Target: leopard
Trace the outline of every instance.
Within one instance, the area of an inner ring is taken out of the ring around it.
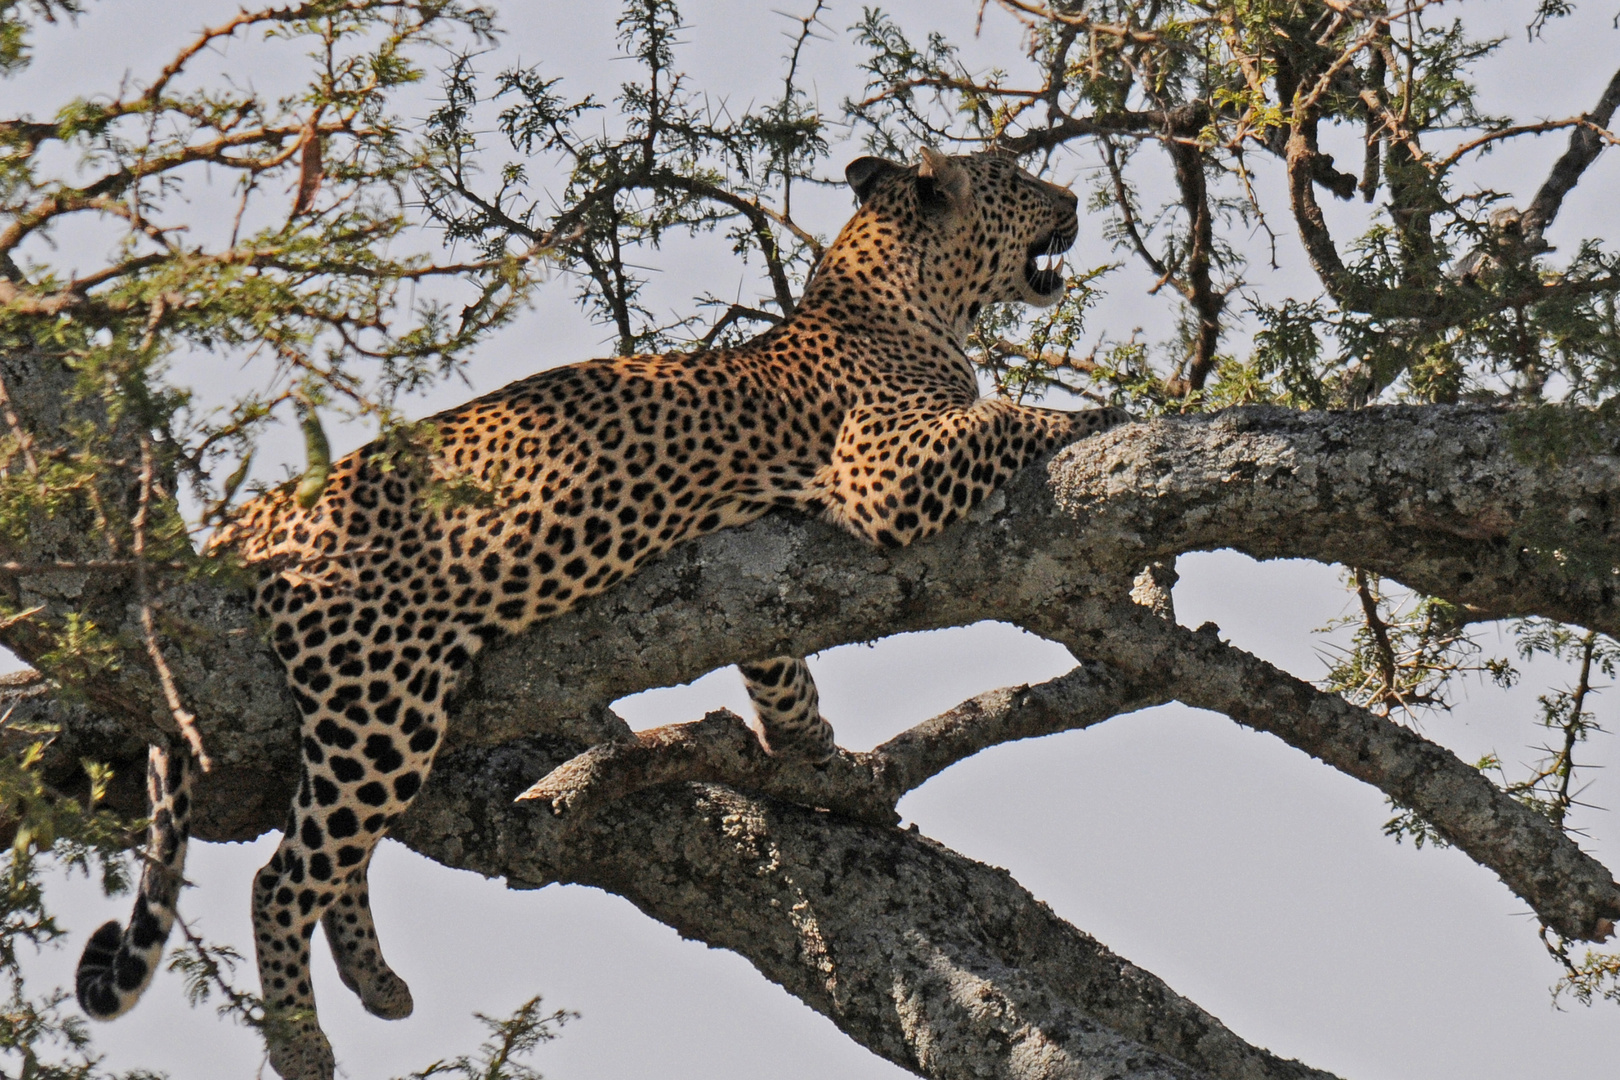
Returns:
[[[414,1009],[410,989],[385,960],[369,904],[368,867],[378,843],[422,791],[451,718],[452,697],[481,650],[608,589],[681,541],[750,522],[779,507],[822,517],[878,547],[901,548],[950,527],[1032,460],[1129,419],[1113,406],[1063,411],[982,393],[965,341],[987,304],[1055,305],[1067,288],[1061,260],[1079,234],[1078,197],[997,151],[955,156],[925,146],[914,164],[861,156],[844,171],[857,209],[808,275],[798,307],[780,323],[738,346],[604,358],[544,370],[431,418],[432,452],[413,456],[379,441],[338,461],[313,501],[286,485],[248,501],[211,541],[259,573],[253,601],[301,716],[299,782],[279,846],[252,882],[252,917],[261,990],[267,1009],[285,1019],[268,1030],[269,1064],[286,1080],[332,1080],[335,1056],[316,1016],[309,953],[320,924],[343,983],[375,1017],[402,1018]],[[89,938],[76,975],[77,998],[88,1015],[108,1020],[130,1009],[148,985],[177,912],[196,769],[183,743],[150,747],[147,780],[152,806],[146,859],[128,927],[110,921]],[[818,767],[839,753],[804,658],[774,655],[739,664],[763,750],[791,766]],[[488,499],[444,499],[444,484],[472,479]]]

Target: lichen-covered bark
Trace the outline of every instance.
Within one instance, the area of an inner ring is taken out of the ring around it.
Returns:
[[[1616,438],[1589,439],[1552,464],[1516,456],[1515,415],[1489,409],[1432,407],[1333,414],[1254,409],[1134,425],[1078,445],[1024,475],[965,523],[911,549],[878,552],[821,523],[781,515],[679,547],[606,596],[487,651],[460,697],[459,716],[434,781],[396,835],[433,858],[527,885],[567,879],[608,887],[687,934],[736,950],[875,1051],[930,1076],[1305,1076],[1309,1070],[1270,1058],[1057,918],[1004,875],[889,827],[803,809],[741,788],[866,813],[983,745],[1088,723],[1174,695],[1277,734],[1417,808],[1570,936],[1601,937],[1620,908],[1613,876],[1441,749],[1287,677],[1206,634],[1194,634],[1130,598],[1138,570],[1188,550],[1230,547],[1255,555],[1355,562],[1488,617],[1537,613],[1612,632],[1618,624],[1613,576],[1591,568],[1616,565]],[[702,732],[675,728],[636,744],[606,706],[617,697],[759,654],[806,653],[848,642],[986,619],[1003,619],[1068,644],[1084,663],[1066,682],[987,695],[893,740],[826,781],[774,772],[717,720]],[[168,660],[218,765],[200,784],[194,826],[200,839],[249,837],[283,821],[297,719],[239,594],[219,584],[175,581],[160,597]],[[84,702],[65,702],[38,679],[0,689],[25,715],[55,719],[65,730],[52,749],[53,776],[70,784],[82,756],[111,761],[138,778],[143,740],[166,726],[166,713],[136,652],[121,667],[88,678]],[[90,596],[107,631],[128,630],[135,612],[118,572],[29,570],[0,575],[14,602],[61,613]],[[4,555],[19,565],[86,557],[82,530],[48,522]],[[51,415],[50,382],[0,356],[12,397],[27,417]],[[1541,539],[1560,521],[1583,557],[1571,561]],[[509,799],[545,777],[555,798],[512,806]],[[4,639],[28,659],[41,640],[22,625]],[[133,784],[114,799],[139,812]]]
[[[1112,440],[1104,454],[1067,453],[1052,469],[1057,504],[1082,522],[1093,545],[1109,548],[1127,564],[1198,549],[1234,548],[1258,558],[1289,557],[1358,565],[1472,609],[1481,620],[1537,613],[1613,634],[1620,633],[1620,432],[1591,426],[1557,455],[1553,435],[1563,426],[1555,410],[1545,410],[1539,424],[1524,412],[1477,406],[1410,406],[1333,413],[1254,408],[1144,425]]]
[[[524,884],[560,880],[590,884],[618,893],[686,936],[741,952],[764,974],[818,1010],[871,1050],[924,1076],[1038,1078],[1322,1078],[1329,1075],[1250,1047],[1205,1012],[1054,915],[1005,873],[949,851],[914,832],[866,824],[704,783],[667,786],[615,803],[571,830],[566,843],[557,843],[558,820],[533,802],[513,804],[512,797],[569,751],[553,743],[518,741],[494,750],[466,749],[449,756],[399,834],[406,843],[438,860]]]

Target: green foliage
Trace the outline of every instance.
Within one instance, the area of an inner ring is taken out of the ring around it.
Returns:
[[[52,121],[0,120],[0,251],[6,271],[0,285],[0,349],[35,349],[64,363],[76,376],[75,396],[96,403],[101,415],[25,470],[8,470],[0,486],[0,533],[25,534],[32,515],[54,516],[77,499],[106,502],[123,479],[102,475],[139,432],[151,432],[160,454],[159,472],[193,484],[208,503],[222,503],[212,467],[223,461],[233,473],[265,426],[300,401],[387,421],[396,399],[456,370],[465,351],[517,310],[528,284],[516,258],[449,266],[409,252],[407,196],[429,150],[411,127],[389,111],[390,95],[424,77],[420,55],[446,47],[456,34],[487,42],[494,28],[485,8],[435,0],[364,0],[249,12],[198,39],[199,45],[260,29],[269,48],[307,49],[309,80],[301,92],[273,101],[239,87],[186,86],[187,65],[109,101],[68,100]],[[166,383],[170,357],[201,350],[247,365],[251,390],[213,414],[198,410],[189,394]],[[55,229],[80,219],[108,230],[114,253],[106,266],[72,279],[28,258]],[[197,162],[236,178],[236,225],[227,237],[183,237],[185,207],[197,189]],[[458,320],[444,301],[424,294],[407,306],[402,289],[440,278],[469,278],[479,298]],[[110,546],[129,542],[115,513],[102,518]],[[80,156],[75,168],[60,172],[58,148]],[[298,183],[290,206],[281,193],[288,178]],[[27,435],[13,429],[7,435],[14,452]]]
[[[1069,4],[1002,2],[1028,29],[1028,62],[1021,71],[968,71],[953,44],[933,33],[920,42],[882,11],[869,7],[851,31],[868,55],[866,96],[845,103],[846,113],[874,149],[904,154],[922,143],[996,144],[1024,154],[1070,148],[1101,164],[1092,208],[1110,215],[1105,236],[1145,264],[1182,306],[1182,327],[1218,322],[1216,330],[1151,344],[1134,373],[1156,372],[1164,391],[1133,378],[1129,395],[1154,410],[1174,396],[1205,407],[1260,400],[1311,408],[1386,400],[1448,401],[1483,394],[1510,400],[1607,400],[1614,388],[1616,258],[1591,239],[1560,266],[1547,257],[1545,207],[1511,208],[1467,173],[1473,157],[1525,132],[1514,119],[1484,115],[1476,108],[1475,68],[1500,42],[1476,40],[1463,20],[1431,21],[1432,6],[1346,8],[1299,1],[1224,0],[1215,4],[1121,2]],[[1235,230],[1271,232],[1270,216],[1294,216],[1323,292],[1270,299],[1248,289],[1247,245]],[[1266,208],[1250,181],[1250,156],[1276,156],[1308,181],[1294,203]],[[1314,210],[1318,190],[1348,199],[1359,190],[1376,214],[1361,237],[1335,237]],[[1164,169],[1167,156],[1175,167],[1175,196],[1156,209],[1139,206],[1135,176]],[[1347,172],[1317,145],[1332,128],[1345,129],[1366,151],[1358,173]],[[1233,331],[1248,331],[1249,350],[1222,353],[1217,341]],[[1225,315],[1229,296],[1244,297],[1248,320]],[[1535,10],[1536,26],[1568,9],[1548,2]]]
[[[51,648],[37,655],[33,660],[38,669],[59,680],[66,698],[72,701],[80,688],[100,675],[118,670],[122,663],[122,652],[118,642],[108,637],[94,622],[82,613],[70,611],[64,615]]]
[[[138,1069],[115,1073],[104,1069],[91,1047],[87,1026],[81,1017],[63,1012],[63,1007],[71,997],[60,989],[43,996],[27,996],[20,978],[13,981],[11,995],[0,1007],[0,1057],[16,1059],[20,1075],[35,1080],[160,1080],[160,1075]]]
[[[518,1060],[534,1051],[537,1047],[558,1037],[558,1030],[569,1020],[578,1018],[578,1014],[563,1009],[547,1014],[541,1012],[541,998],[536,996],[523,1004],[507,1019],[494,1019],[481,1014],[474,1015],[490,1032],[490,1037],[472,1057],[463,1055],[451,1060],[437,1061],[421,1071],[409,1074],[404,1080],[428,1080],[432,1077],[460,1077],[464,1080],[541,1080],[541,1073]]]
[[[27,38],[30,17],[53,23],[60,18],[71,19],[84,11],[82,0],[0,0],[0,76],[12,74],[28,66],[30,59]]]
[[[1583,1005],[1591,1005],[1596,999],[1620,1003],[1620,954],[1586,950],[1579,961],[1571,960],[1567,945],[1559,943],[1552,947],[1555,956],[1566,963],[1566,977],[1554,988],[1555,1002],[1566,995]]]
[[[1498,686],[1511,686],[1517,679],[1517,671],[1504,659],[1482,657],[1480,647],[1469,631],[1467,614],[1455,605],[1436,598],[1386,591],[1378,576],[1358,569],[1349,572],[1350,587],[1357,597],[1359,610],[1322,627],[1323,634],[1354,627],[1349,646],[1333,648],[1331,665],[1322,685],[1351,701],[1387,716],[1398,711],[1410,720],[1429,709],[1451,710],[1456,676],[1467,674],[1488,675]]]
[[[950,133],[931,119],[932,110],[947,109],[974,134],[982,136],[994,129],[996,110],[990,103],[1002,80],[1002,72],[991,72],[977,82],[958,59],[958,50],[937,32],[930,32],[922,46],[914,45],[897,21],[878,8],[864,7],[861,19],[851,29],[857,45],[867,51],[869,57],[860,65],[868,74],[865,99],[845,101],[844,112],[863,126],[866,145],[872,152],[909,159],[923,145],[936,145]]]
[[[813,12],[789,57],[780,95],[736,114],[691,90],[675,59],[681,16],[670,0],[627,3],[617,24],[621,51],[640,73],[622,84],[611,108],[591,95],[570,97],[536,66],[501,71],[486,98],[471,56],[460,57],[445,74],[443,105],[428,117],[427,132],[436,156],[419,180],[427,212],[452,241],[471,240],[487,260],[512,252],[542,249],[579,274],[578,300],[592,317],[614,328],[619,354],[670,348],[682,343],[715,344],[735,324],[779,322],[793,311],[796,291],[821,252],[822,241],[792,221],[793,186],[807,182],[827,153],[825,122],[795,79],[797,53],[814,23]],[[769,292],[758,304],[728,304],[711,296],[698,297],[699,309],[724,308],[718,319],[697,313],[668,322],[657,320],[641,301],[646,280],[626,253],[660,246],[667,234],[701,235],[719,231],[741,261],[760,260]],[[479,188],[485,165],[476,132],[487,108],[511,152],[523,156],[492,167],[498,182]],[[535,175],[563,175],[562,184],[542,194],[531,179]]]
[[[52,733],[14,722],[9,715],[0,719],[0,824],[10,833],[11,846],[0,858],[0,978],[6,982],[6,997],[0,1007],[0,1061],[17,1062],[19,1075],[47,1080],[110,1080],[115,1075],[101,1068],[82,1017],[63,1010],[69,996],[58,988],[39,995],[28,990],[20,956],[25,948],[54,947],[64,932],[46,906],[41,870],[42,860],[86,872],[97,871],[109,892],[127,887],[127,868],[122,856],[131,832],[130,825],[94,808],[110,778],[105,769],[87,767],[87,797],[84,801],[46,785],[40,769]],[[153,1074],[139,1071],[117,1074],[125,1080],[144,1080]]]
[[[1091,387],[1099,368],[1095,353],[1085,354],[1086,315],[1100,294],[1095,283],[1116,267],[1105,265],[1069,277],[1063,298],[1053,307],[1032,318],[1018,304],[992,304],[980,316],[966,343],[969,358],[982,375],[988,378],[997,394],[1016,400],[1039,400],[1054,388],[1103,400]]]
[[[1254,336],[1254,348],[1251,361],[1238,367],[1256,386],[1254,401],[1266,400],[1301,408],[1323,408],[1329,404],[1330,371],[1325,370],[1321,359],[1323,311],[1319,301],[1300,303],[1290,299],[1276,306],[1253,304],[1253,311],[1261,327]]]
[[[1493,757],[1481,765],[1502,777],[1505,790],[1558,825],[1567,828],[1566,819],[1581,790],[1577,777],[1576,751],[1594,733],[1603,731],[1589,706],[1600,690],[1596,678],[1611,678],[1620,662],[1620,644],[1595,631],[1585,631],[1545,619],[1534,618],[1517,621],[1513,629],[1520,658],[1529,661],[1539,656],[1565,663],[1575,670],[1575,683],[1539,696],[1538,723],[1554,740],[1537,748],[1541,756],[1524,779],[1509,781],[1499,761]]]

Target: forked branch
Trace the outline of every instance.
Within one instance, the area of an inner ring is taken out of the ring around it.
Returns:
[[[900,798],[949,766],[1000,743],[1084,728],[1123,713],[1164,703],[1169,698],[1099,663],[1086,663],[1049,682],[998,689],[972,698],[865,753],[842,752],[825,766],[812,769],[783,764],[767,756],[743,720],[727,710],[713,711],[697,722],[666,726],[596,745],[551,771],[516,798],[546,805],[569,825],[594,810],[648,788],[679,782],[715,782],[799,804],[825,808],[861,821],[890,825],[898,820],[894,809]]]
[[[1167,622],[1132,604],[1120,604],[1105,613],[1110,634],[1071,633],[1063,643],[1118,667],[1137,679],[1154,681],[1182,703],[1222,713],[1251,728],[1270,733],[1344,773],[1376,786],[1401,806],[1413,810],[1474,861],[1494,871],[1548,925],[1565,938],[1600,941],[1610,936],[1620,915],[1620,888],[1607,868],[1581,850],[1568,835],[1536,810],[1521,804],[1451,752],[1391,720],[1317,688],[1220,639],[1212,625],[1195,632]]]

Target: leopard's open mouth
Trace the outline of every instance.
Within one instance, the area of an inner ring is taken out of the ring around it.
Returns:
[[[1069,249],[1075,241],[1077,233],[1053,231],[1029,246],[1023,271],[1026,282],[1037,295],[1044,297],[1053,297],[1062,291],[1066,283],[1066,277],[1063,271],[1063,253]]]

